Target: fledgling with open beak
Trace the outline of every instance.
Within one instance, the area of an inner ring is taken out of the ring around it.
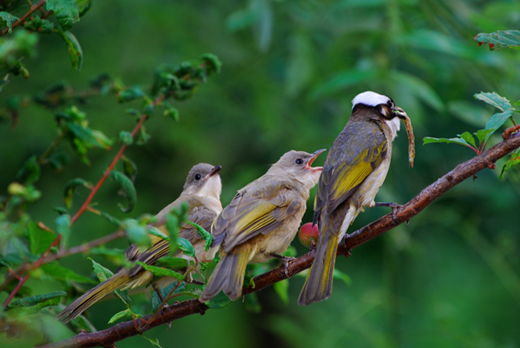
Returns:
[[[184,201],[188,206],[188,220],[199,225],[208,231],[217,216],[222,210],[220,199],[222,186],[219,174],[222,166],[214,166],[205,163],[201,163],[194,166],[190,171],[186,179],[181,195],[157,214],[152,225],[159,229],[163,233],[168,235],[169,233],[165,226],[166,216],[172,209],[180,207]],[[130,269],[122,268],[110,278],[85,293],[68,306],[58,315],[58,319],[67,322],[77,317],[96,302],[115,290],[123,290],[146,285],[151,283],[156,291],[163,287],[177,280],[172,277],[164,277],[154,280],[154,275],[139,265]],[[169,254],[170,248],[169,241],[150,234],[152,246],[144,251],[132,244],[124,254],[129,261],[140,261],[150,265],[155,264],[157,260]],[[193,225],[186,223],[179,229],[179,236],[190,241],[195,250],[195,256],[199,262],[204,259],[211,260],[219,248],[210,248],[209,252],[204,251],[205,240],[199,234]],[[173,256],[186,258],[188,261],[193,258],[183,255],[180,250]]]
[[[255,263],[266,262],[274,257],[287,261],[281,254],[285,252],[297,233],[302,218],[305,211],[310,189],[315,186],[318,181],[322,167],[311,167],[312,163],[324,149],[311,154],[300,151],[290,151],[283,155],[278,162],[272,165],[266,174],[239,190],[231,202],[216,219],[212,227],[213,243],[220,245],[220,260],[208,281],[199,299],[202,302],[206,302],[222,291],[233,301],[241,296],[247,263]]]
[[[306,305],[326,299],[331,295],[336,252],[338,244],[350,225],[365,206],[372,207],[376,205],[374,199],[385,179],[390,165],[393,141],[400,126],[400,118],[409,120],[405,113],[388,97],[371,91],[358,94],[352,101],[352,114],[345,127],[334,142],[325,161],[318,185],[314,213],[313,223],[318,225],[320,232],[314,260],[298,300],[298,305]]]

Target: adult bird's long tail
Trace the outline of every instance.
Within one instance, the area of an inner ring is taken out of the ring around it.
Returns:
[[[306,305],[324,300],[331,296],[332,289],[333,273],[334,269],[337,249],[340,234],[327,231],[330,226],[324,223],[320,230],[320,239],[315,254],[315,258],[299,297],[298,302],[299,305]]]
[[[226,254],[220,259],[199,299],[202,302],[206,302],[217,295],[221,290],[232,300],[238,299],[242,293],[243,283],[247,265],[250,254],[245,252],[234,254]]]
[[[65,323],[77,317],[95,303],[113,291],[121,289],[129,282],[130,278],[127,270],[120,272],[86,292],[63,310],[57,317],[57,318]]]

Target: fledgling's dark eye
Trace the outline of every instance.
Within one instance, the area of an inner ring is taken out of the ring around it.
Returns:
[[[303,163],[303,160],[301,158],[297,158],[299,159],[296,159],[295,163],[299,165]]]
[[[195,176],[195,180],[200,180],[201,179],[201,175],[200,174],[196,174]]]

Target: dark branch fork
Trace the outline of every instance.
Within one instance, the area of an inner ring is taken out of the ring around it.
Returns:
[[[496,161],[520,147],[520,136],[515,133],[518,129],[513,127],[503,133],[504,140],[483,153],[459,165],[423,190],[409,202],[396,209],[394,213],[390,213],[345,237],[338,247],[338,255],[344,255],[349,256],[351,250],[409,220],[419,213],[435,200],[451,188],[486,168],[493,168]],[[92,333],[81,333],[68,339],[55,343],[42,346],[47,348],[70,347],[92,347],[96,346],[113,347],[115,342],[144,332],[154,327],[197,313],[204,314],[208,307],[196,299],[193,299],[174,304],[164,309],[156,315],[151,314],[141,319],[121,323],[107,329]],[[314,258],[314,250],[291,261],[286,268],[282,265],[275,269],[254,278],[254,289],[251,285],[243,290],[244,295],[259,291],[277,282],[290,277],[310,267]]]

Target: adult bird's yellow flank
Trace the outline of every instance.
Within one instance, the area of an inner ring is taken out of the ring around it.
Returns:
[[[322,168],[318,167],[310,167],[312,163],[323,150],[316,151],[312,154],[293,150],[283,155],[277,163],[273,164],[266,174],[239,190],[231,202],[216,219],[212,227],[212,233],[215,243],[220,246],[220,260],[210,278],[200,297],[200,302],[206,302],[222,291],[233,301],[241,296],[247,263],[265,262],[274,257],[283,258],[279,255],[285,252],[296,234],[305,210],[310,189],[316,185]]]
[[[374,198],[385,180],[390,164],[393,141],[400,126],[399,119],[406,117],[389,97],[369,91],[358,94],[352,101],[352,114],[344,129],[335,140],[326,158],[318,185],[313,222],[318,225],[320,232],[314,260],[298,300],[298,305],[306,305],[326,299],[331,295],[333,276],[337,247],[340,240],[364,206],[375,206]]]
[[[179,208],[184,201],[188,204],[188,220],[197,224],[209,231],[213,222],[222,209],[220,197],[222,187],[219,172],[222,166],[214,166],[205,163],[201,163],[194,166],[189,172],[181,195],[157,214],[153,225],[164,233],[168,234],[165,224],[166,216],[173,208]],[[62,311],[57,317],[65,323],[77,317],[96,302],[113,291],[127,289],[150,284],[157,290],[175,281],[175,278],[165,277],[155,280],[152,273],[137,265],[130,269],[122,268],[107,280],[86,292]],[[124,254],[129,261],[140,261],[153,266],[158,259],[169,254],[170,246],[167,240],[151,235],[152,246],[144,251],[132,244]],[[193,226],[185,223],[179,231],[179,236],[190,241],[194,247],[196,257],[199,261],[204,258],[212,260],[218,248],[211,248],[208,253],[204,252],[204,241]],[[175,256],[190,259],[179,250]]]

